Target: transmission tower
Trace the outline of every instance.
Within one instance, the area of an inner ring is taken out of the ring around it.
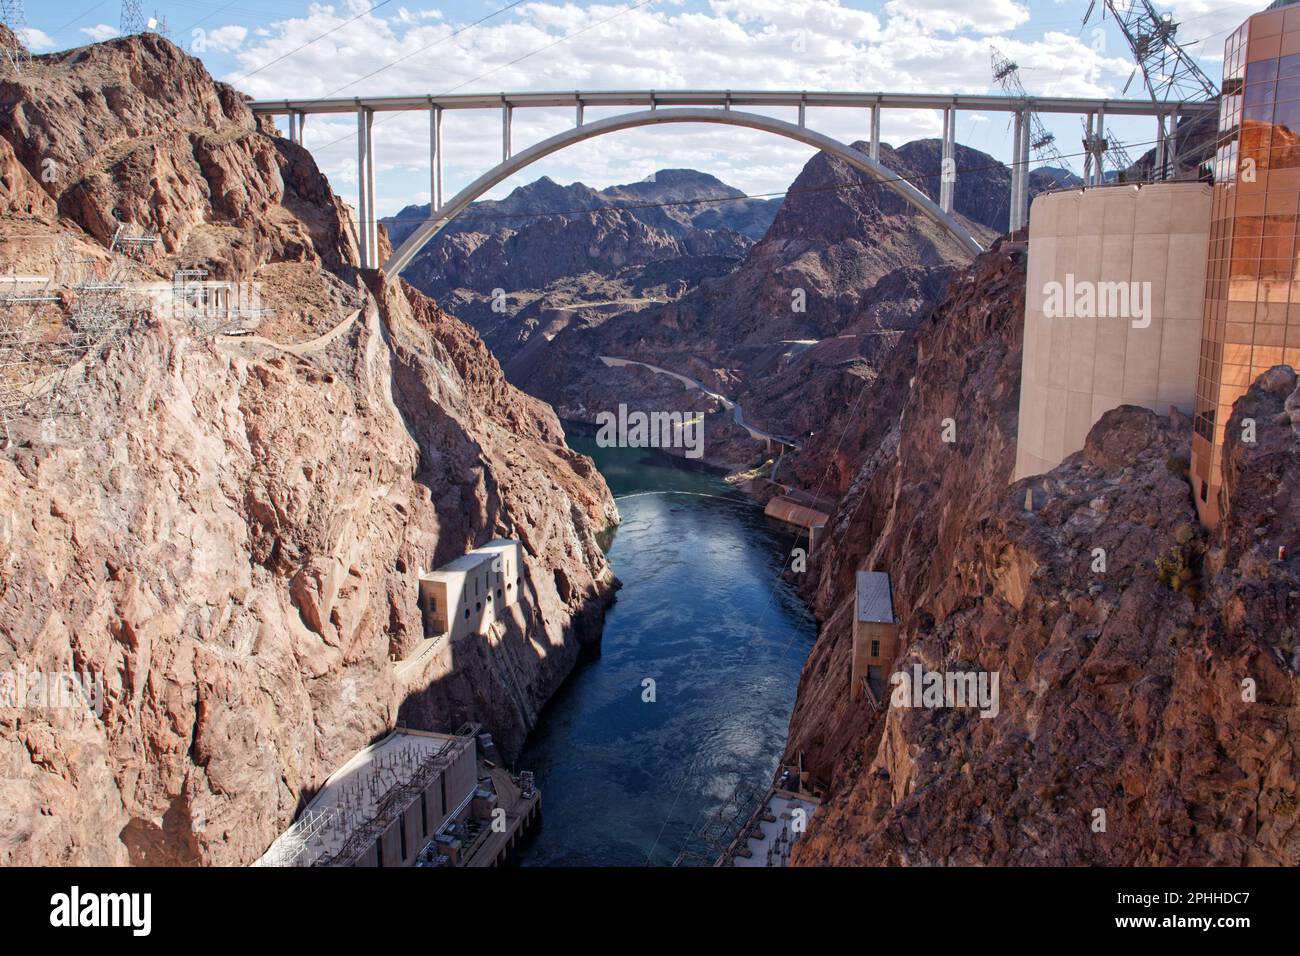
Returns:
[[[1127,93],[1140,70],[1147,93],[1156,105],[1163,106],[1171,102],[1216,100],[1219,94],[1218,88],[1178,43],[1176,37],[1179,25],[1170,14],[1156,12],[1149,0],[1102,0],[1102,21],[1107,11],[1111,13],[1130,47],[1136,66],[1124,86],[1123,93]],[[1177,117],[1173,117],[1173,127],[1168,134],[1176,147],[1180,140],[1188,144],[1185,155],[1173,158],[1172,169],[1152,168],[1152,179],[1162,179],[1171,174],[1176,178],[1184,159],[1196,167],[1204,164],[1214,152],[1217,117],[1207,114],[1180,126]],[[1157,151],[1156,167],[1171,163],[1164,145],[1164,117],[1160,121],[1162,143]],[[1082,22],[1087,24],[1099,0],[1091,0]]]
[[[128,36],[144,32],[146,28],[146,22],[141,7],[140,0],[122,0],[120,24],[120,32],[122,36]]]
[[[0,44],[0,65],[12,67],[16,73],[22,73],[22,68],[30,62],[30,55],[19,34],[25,28],[26,24],[22,0],[0,0],[0,22],[7,26],[10,32]]]
[[[1082,143],[1087,159],[1085,165],[1085,183],[1092,183],[1093,163],[1097,163],[1096,178],[1101,181],[1096,184],[1104,184],[1104,169],[1109,168],[1116,172],[1118,181],[1124,181],[1124,174],[1135,165],[1123,144],[1109,127],[1094,131],[1090,126],[1090,120],[1081,120],[1084,132]]]
[[[1057,148],[1055,144],[1055,135],[1046,128],[1037,114],[1030,112],[1030,145],[1033,156],[1041,164],[1070,170],[1070,165]],[[1028,100],[1028,94],[1020,79],[1018,65],[995,48],[991,50],[993,78],[1007,94],[1021,100]]]
[[[1160,105],[1173,101],[1194,101],[1215,99],[1218,95],[1218,88],[1176,41],[1178,25],[1169,14],[1158,13],[1148,0],[1103,0],[1102,20],[1107,10],[1112,14],[1131,49],[1137,65],[1125,85],[1123,92],[1127,93],[1138,71],[1142,72],[1145,85],[1153,101]],[[1097,5],[1097,0],[1092,0],[1082,22],[1087,23]]]

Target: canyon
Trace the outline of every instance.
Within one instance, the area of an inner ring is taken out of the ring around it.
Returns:
[[[330,772],[350,754],[398,724],[451,727],[470,719],[491,724],[503,753],[514,754],[585,645],[596,640],[616,583],[595,537],[617,519],[617,508],[589,459],[570,450],[552,409],[510,386],[478,336],[407,285],[356,270],[355,225],[308,153],[255,121],[240,95],[164,39],[146,34],[39,58],[21,81],[0,85],[0,252],[11,271],[48,275],[77,262],[90,279],[105,274],[118,224],[159,239],[129,258],[131,281],[170,280],[178,267],[259,286],[269,314],[252,337],[213,335],[142,309],[100,360],[74,366],[43,416],[16,417],[0,458],[0,657],[3,667],[91,672],[104,684],[103,711],[0,709],[0,863],[245,864],[256,858]],[[425,640],[417,602],[417,574],[498,535],[516,537],[525,547],[525,602],[499,632],[404,661]]]
[[[397,725],[442,729],[482,721],[512,762],[585,649],[596,644],[618,585],[601,544],[620,512],[594,461],[569,447],[562,422],[585,426],[618,409],[705,415],[704,459],[761,498],[794,489],[830,514],[806,569],[783,573],[816,616],[816,638],[801,669],[782,762],[802,768],[822,802],[792,857],[793,865],[1294,865],[1300,861],[1294,690],[1300,662],[1300,382],[1292,368],[1273,367],[1236,403],[1229,435],[1252,419],[1256,441],[1230,440],[1223,462],[1228,509],[1215,531],[1201,529],[1186,475],[1192,428],[1186,416],[1123,405],[1104,414],[1077,451],[1048,473],[1013,482],[1028,249],[1023,234],[1005,236],[1011,173],[991,157],[959,145],[955,213],[988,249],[972,262],[953,238],[865,175],[822,153],[809,160],[782,200],[754,199],[700,171],[666,168],[643,182],[598,189],[543,179],[471,208],[418,256],[403,281],[357,267],[356,220],[310,157],[171,43],[149,33],[37,58],[21,81],[0,83],[0,253],[13,272],[168,282],[178,268],[258,286],[266,312],[250,335],[219,334],[141,309],[102,355],[71,367],[43,412],[11,421],[0,465],[0,666],[85,671],[103,679],[103,713],[0,708],[0,863],[248,864],[347,756]],[[855,572],[888,570],[902,648],[897,671],[997,675],[997,718],[970,709],[877,706],[849,695]],[[487,638],[431,645],[417,607],[418,574],[494,537],[517,538],[525,550],[525,601]],[[881,146],[883,164],[937,196],[938,140]],[[385,253],[428,212],[409,205],[379,231]],[[798,440],[778,456],[739,423],[733,400],[750,426]],[[157,238],[134,253],[112,255],[122,230]],[[1060,187],[1067,174],[1038,169],[1030,192]]]

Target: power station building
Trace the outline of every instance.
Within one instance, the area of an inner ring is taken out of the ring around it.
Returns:
[[[414,866],[423,847],[448,825],[467,812],[478,788],[476,740],[472,729],[455,735],[401,729],[396,730],[356,754],[326,779],[320,790],[294,822],[254,865],[264,866]]]
[[[517,601],[523,578],[520,543],[514,540],[497,539],[460,557],[433,572],[421,572],[419,582],[420,594],[419,599],[426,634],[449,633],[453,641],[472,634],[487,634],[505,609]]]
[[[892,598],[892,582],[887,572],[858,571],[856,575],[856,589],[852,629],[851,700],[857,700],[864,691],[877,703],[884,684],[883,668],[890,667],[898,652],[897,625]]]

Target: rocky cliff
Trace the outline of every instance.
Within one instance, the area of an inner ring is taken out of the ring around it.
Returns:
[[[257,857],[337,764],[398,722],[448,731],[464,720],[481,720],[511,756],[586,642],[597,638],[614,582],[595,538],[618,515],[591,461],[569,450],[552,410],[511,387],[477,335],[412,288],[356,271],[355,224],[306,152],[255,123],[242,98],[165,40],[147,34],[40,58],[20,80],[0,84],[0,249],[13,272],[114,269],[132,282],[169,279],[178,267],[257,286],[271,314],[251,336],[211,335],[180,319],[139,309],[104,351],[72,367],[37,417],[17,416],[0,462],[0,671],[87,674],[103,692],[98,707],[0,706],[0,861],[4,863],[239,864]],[[417,604],[417,575],[499,535],[519,538],[525,551],[524,598],[493,634],[454,643],[426,639]],[[136,253],[109,255],[118,225],[128,235],[159,238]],[[75,292],[41,316],[55,338]]]
[[[627,308],[679,296],[705,278],[728,272],[770,225],[780,200],[750,199],[714,177],[694,170],[664,169],[640,182],[596,190],[580,182],[563,187],[546,177],[515,189],[503,199],[474,202],[415,257],[404,278],[475,326],[502,361],[510,362],[533,338],[552,334],[555,324],[599,318],[612,302]],[[430,215],[427,205],[406,207],[385,223],[398,243]],[[507,298],[503,303],[493,295],[498,288]]]
[[[843,411],[883,364],[883,358],[943,290],[950,268],[968,257],[957,242],[894,193],[835,157],[820,153],[811,159],[791,186],[770,229],[731,272],[702,281],[678,299],[556,329],[523,360],[507,365],[513,381],[552,403],[563,417],[587,419],[596,411],[625,401],[663,408],[697,407],[698,397],[676,388],[677,404],[653,404],[672,400],[673,391],[638,368],[605,368],[595,357],[609,354],[671,369],[741,402],[746,422],[784,436],[803,436]],[[706,421],[706,458],[733,468],[752,459],[763,450],[719,412]],[[914,164],[903,151],[881,146],[884,165],[924,186],[926,167]],[[999,182],[975,174],[958,179],[958,202],[976,206],[974,196],[997,191]],[[968,228],[988,240],[992,230],[970,219]]]
[[[1300,503],[1292,490],[1300,476],[1300,392],[1291,369],[1273,369],[1236,406],[1224,474],[1231,504],[1219,530],[1209,537],[1198,527],[1186,477],[1190,422],[1127,406],[1105,414],[1082,449],[1049,473],[1012,484],[1024,287],[1024,248],[1004,243],[954,280],[947,296],[903,342],[865,394],[861,421],[842,432],[836,464],[846,488],[806,586],[823,625],[802,677],[788,746],[826,789],[826,801],[794,855],[799,865],[1295,863],[1300,861],[1297,797],[1298,741],[1293,719],[1300,626]],[[904,650],[890,671],[999,675],[997,713],[985,718],[972,708],[896,706],[886,685],[878,705],[848,700],[854,570],[889,571]],[[1257,443],[1239,442],[1247,416],[1257,422]]]

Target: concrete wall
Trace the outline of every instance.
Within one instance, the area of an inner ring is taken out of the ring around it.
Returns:
[[[446,771],[447,779],[447,803],[446,812],[453,810],[477,785],[477,759],[476,748],[470,745]]]
[[[1145,186],[1113,186],[1046,194],[1034,200],[1031,218],[1017,456],[1014,478],[1046,472],[1083,445],[1089,429],[1105,412],[1122,404],[1142,405],[1165,415],[1171,405],[1189,414],[1194,407],[1210,224],[1211,189],[1203,183],[1164,183]],[[1125,314],[1112,314],[1116,301],[1103,293],[1108,283],[1137,283],[1141,302],[1149,307],[1149,326],[1131,305]],[[1076,314],[1050,315],[1066,300],[1074,305]],[[1090,285],[1094,294],[1090,316],[1085,295]],[[1063,295],[1052,296],[1053,282]]]
[[[424,573],[420,580],[420,602],[425,621],[431,630],[449,632],[453,642],[472,635],[485,635],[504,609],[518,601],[522,571],[520,543],[509,540],[497,540],[471,552],[435,572]]]
[[[853,640],[851,674],[851,700],[856,700],[861,694],[861,680],[869,675],[869,667],[887,667],[892,664],[897,652],[897,625],[879,622],[861,621],[855,619],[852,628]],[[871,654],[871,641],[878,641],[880,645],[878,654]]]

